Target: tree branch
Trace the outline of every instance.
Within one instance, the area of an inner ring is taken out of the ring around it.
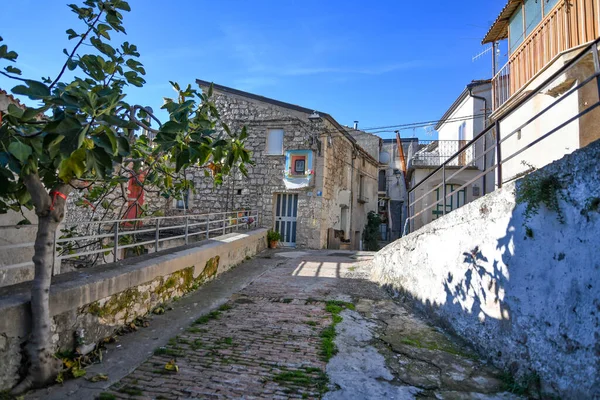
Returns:
[[[71,60],[75,54],[75,53],[87,37],[90,32],[91,32],[95,25],[99,20],[104,11],[105,10],[101,10],[96,18],[88,27],[89,27],[85,34],[82,35],[81,38],[68,57],[61,70],[59,74],[49,87],[51,90],[54,86],[60,79],[64,73],[67,67],[69,60]]]
[[[0,75],[1,74],[11,79],[17,80],[25,82],[27,82],[27,79],[26,79],[11,75],[2,71],[0,71]]]
[[[159,134],[159,130],[158,130],[151,128],[141,121],[139,121],[135,115],[135,111],[140,109],[147,113],[147,114],[159,124],[159,127],[162,127],[162,124],[159,119],[139,105],[135,105],[130,107],[129,114],[130,119],[137,125],[155,134]]]
[[[30,174],[23,177],[23,182],[32,198],[32,202],[36,209],[36,214],[39,216],[45,216],[48,214],[51,202],[50,197],[46,189],[37,174]]]

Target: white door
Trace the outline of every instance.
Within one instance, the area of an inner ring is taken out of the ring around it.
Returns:
[[[280,241],[283,246],[295,247],[296,243],[297,214],[298,210],[298,194],[277,194],[275,216],[275,231],[279,232],[281,236],[281,240]]]

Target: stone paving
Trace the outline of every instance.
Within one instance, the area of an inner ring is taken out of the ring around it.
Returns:
[[[468,347],[422,320],[391,299],[386,292],[367,280],[369,256],[320,251],[262,255],[265,262],[274,266],[245,288],[235,294],[221,308],[199,318],[131,373],[96,398],[103,399],[224,399],[228,398],[253,399],[378,399],[383,398],[406,399],[422,398],[441,399],[512,399],[514,395],[502,392],[501,374],[478,359]],[[333,323],[332,315],[325,307],[327,299],[354,303],[355,310],[347,309],[338,316],[335,343],[338,353],[326,363],[323,354],[321,332]]]

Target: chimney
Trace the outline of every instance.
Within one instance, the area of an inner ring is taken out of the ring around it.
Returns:
[[[358,130],[358,122],[360,121],[354,121],[353,129],[356,130]]]

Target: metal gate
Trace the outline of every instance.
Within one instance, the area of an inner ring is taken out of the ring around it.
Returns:
[[[298,194],[277,194],[275,216],[275,230],[280,233],[281,237],[280,243],[284,246],[294,247],[296,244],[297,214],[298,210]]]

